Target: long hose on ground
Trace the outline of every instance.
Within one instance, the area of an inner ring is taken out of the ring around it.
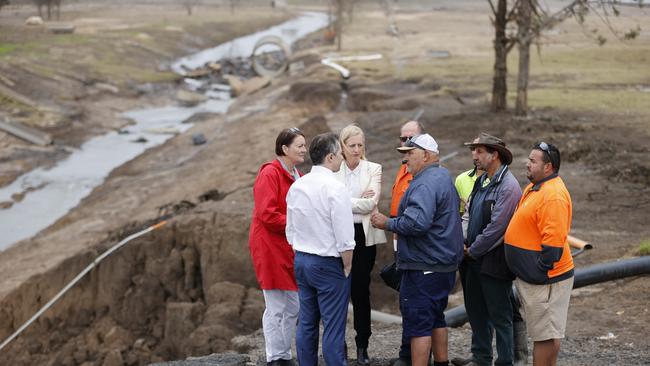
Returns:
[[[606,263],[597,264],[586,268],[576,269],[573,289],[584,287],[590,285],[639,275],[650,274],[650,255],[642,257]],[[468,321],[466,310],[464,305],[460,305],[445,312],[445,319],[449,327],[459,327]]]
[[[35,314],[0,345],[0,350],[1,350],[19,335],[41,315],[47,310],[88,273],[104,259],[130,241],[146,234],[163,226],[168,222],[162,221],[145,229],[129,236],[116,244],[98,257],[83,270]]]

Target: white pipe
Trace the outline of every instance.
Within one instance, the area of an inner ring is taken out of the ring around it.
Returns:
[[[332,68],[338,71],[344,79],[348,79],[350,75],[350,71],[342,66],[338,64],[333,62],[330,60],[326,58],[326,59],[321,60],[321,64]]]
[[[451,153],[446,155],[439,159],[441,163],[454,157],[457,155],[458,155],[458,151],[455,151]]]
[[[402,324],[402,317],[395,315],[374,310],[371,310],[371,320],[372,320],[384,323],[393,324]],[[352,304],[348,304],[348,313],[353,313],[353,308]]]
[[[163,221],[137,233],[131,235],[109,249],[98,257],[81,272],[71,281],[53,298],[46,304],[14,333],[3,342],[0,346],[0,351],[21,333],[33,322],[56,302],[86,274],[96,266],[100,262],[115,251],[123,246],[130,241],[163,226],[168,222]]]
[[[344,79],[348,79],[350,76],[350,71],[346,68],[333,61],[341,62],[354,61],[369,61],[382,59],[383,56],[380,54],[371,54],[369,55],[347,56],[333,56],[327,57],[321,60],[321,64],[332,68],[338,71]]]
[[[370,61],[382,59],[384,57],[380,54],[371,54],[369,55],[347,56],[332,56],[325,58],[334,61],[345,62],[350,61]]]

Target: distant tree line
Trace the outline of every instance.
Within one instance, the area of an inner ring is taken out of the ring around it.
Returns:
[[[43,18],[42,8],[45,7],[47,11],[47,19],[51,19],[52,13],[53,8],[56,8],[56,18],[59,19],[60,17],[60,6],[63,0],[28,0],[32,3],[38,8],[39,17]],[[5,6],[10,5],[10,0],[0,0],[0,10]],[[18,0],[13,2],[17,4],[26,2]]]
[[[60,20],[60,7],[62,0],[31,0],[37,6],[39,15],[43,19],[42,9],[45,5],[47,12],[47,20],[51,19],[52,13],[52,8],[56,6],[56,18]]]

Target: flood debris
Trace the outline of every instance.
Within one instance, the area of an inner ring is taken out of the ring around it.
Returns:
[[[182,106],[191,107],[195,106],[203,102],[207,99],[204,95],[191,91],[180,89],[176,94],[176,99]]]
[[[51,33],[56,34],[73,34],[76,28],[75,25],[71,24],[61,23],[56,23],[54,24],[49,24],[48,23],[47,28]]]
[[[253,70],[261,76],[265,76],[270,78],[278,76],[287,70],[291,53],[290,47],[278,36],[269,35],[261,38],[255,44],[251,57]],[[269,51],[271,49],[274,51]]]
[[[350,71],[346,68],[339,64],[339,62],[362,61],[373,61],[380,60],[384,57],[380,54],[371,54],[367,55],[362,55],[340,56],[329,56],[321,60],[321,64],[332,68],[339,72],[343,79],[348,79],[350,76]]]
[[[39,16],[31,16],[27,18],[25,22],[25,25],[30,26],[39,26],[44,24],[43,19]]]
[[[176,203],[174,202],[168,203],[159,207],[158,208],[158,216],[168,218],[166,217],[171,217],[176,215],[184,213],[191,210],[196,207],[196,204],[190,201],[186,200],[181,201]]]
[[[428,50],[427,53],[428,56],[432,58],[447,58],[451,57],[451,55],[449,51],[443,50]]]
[[[10,122],[5,119],[5,121],[0,121],[0,130],[4,131],[17,137],[37,145],[43,146],[50,145],[52,142],[51,136],[46,133],[26,126],[20,123],[16,122]]]
[[[118,94],[120,90],[117,86],[111,84],[99,82],[98,82],[94,84],[95,88],[101,91],[108,92],[114,94]]]
[[[616,335],[611,332],[608,332],[607,335],[597,337],[598,340],[609,340],[616,339],[617,337]]]
[[[1,82],[9,86],[10,87],[14,87],[16,84],[11,79],[4,75],[0,74],[0,82]]]
[[[199,202],[214,201],[219,201],[223,199],[226,195],[225,193],[221,192],[217,189],[211,189],[201,194],[198,198]]]
[[[194,145],[201,145],[206,143],[208,141],[203,133],[194,133],[192,136],[192,141]]]

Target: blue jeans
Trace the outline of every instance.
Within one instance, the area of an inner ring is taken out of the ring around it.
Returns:
[[[319,323],[322,319],[324,329],[322,349],[325,362],[328,366],[347,366],[347,361],[344,349],[346,324],[347,320],[347,307],[350,297],[350,279],[345,277],[341,258],[331,257],[322,257],[306,253],[296,252],[294,263],[295,272],[299,293],[300,307],[296,337],[296,343],[298,362],[301,366],[318,366]]]

